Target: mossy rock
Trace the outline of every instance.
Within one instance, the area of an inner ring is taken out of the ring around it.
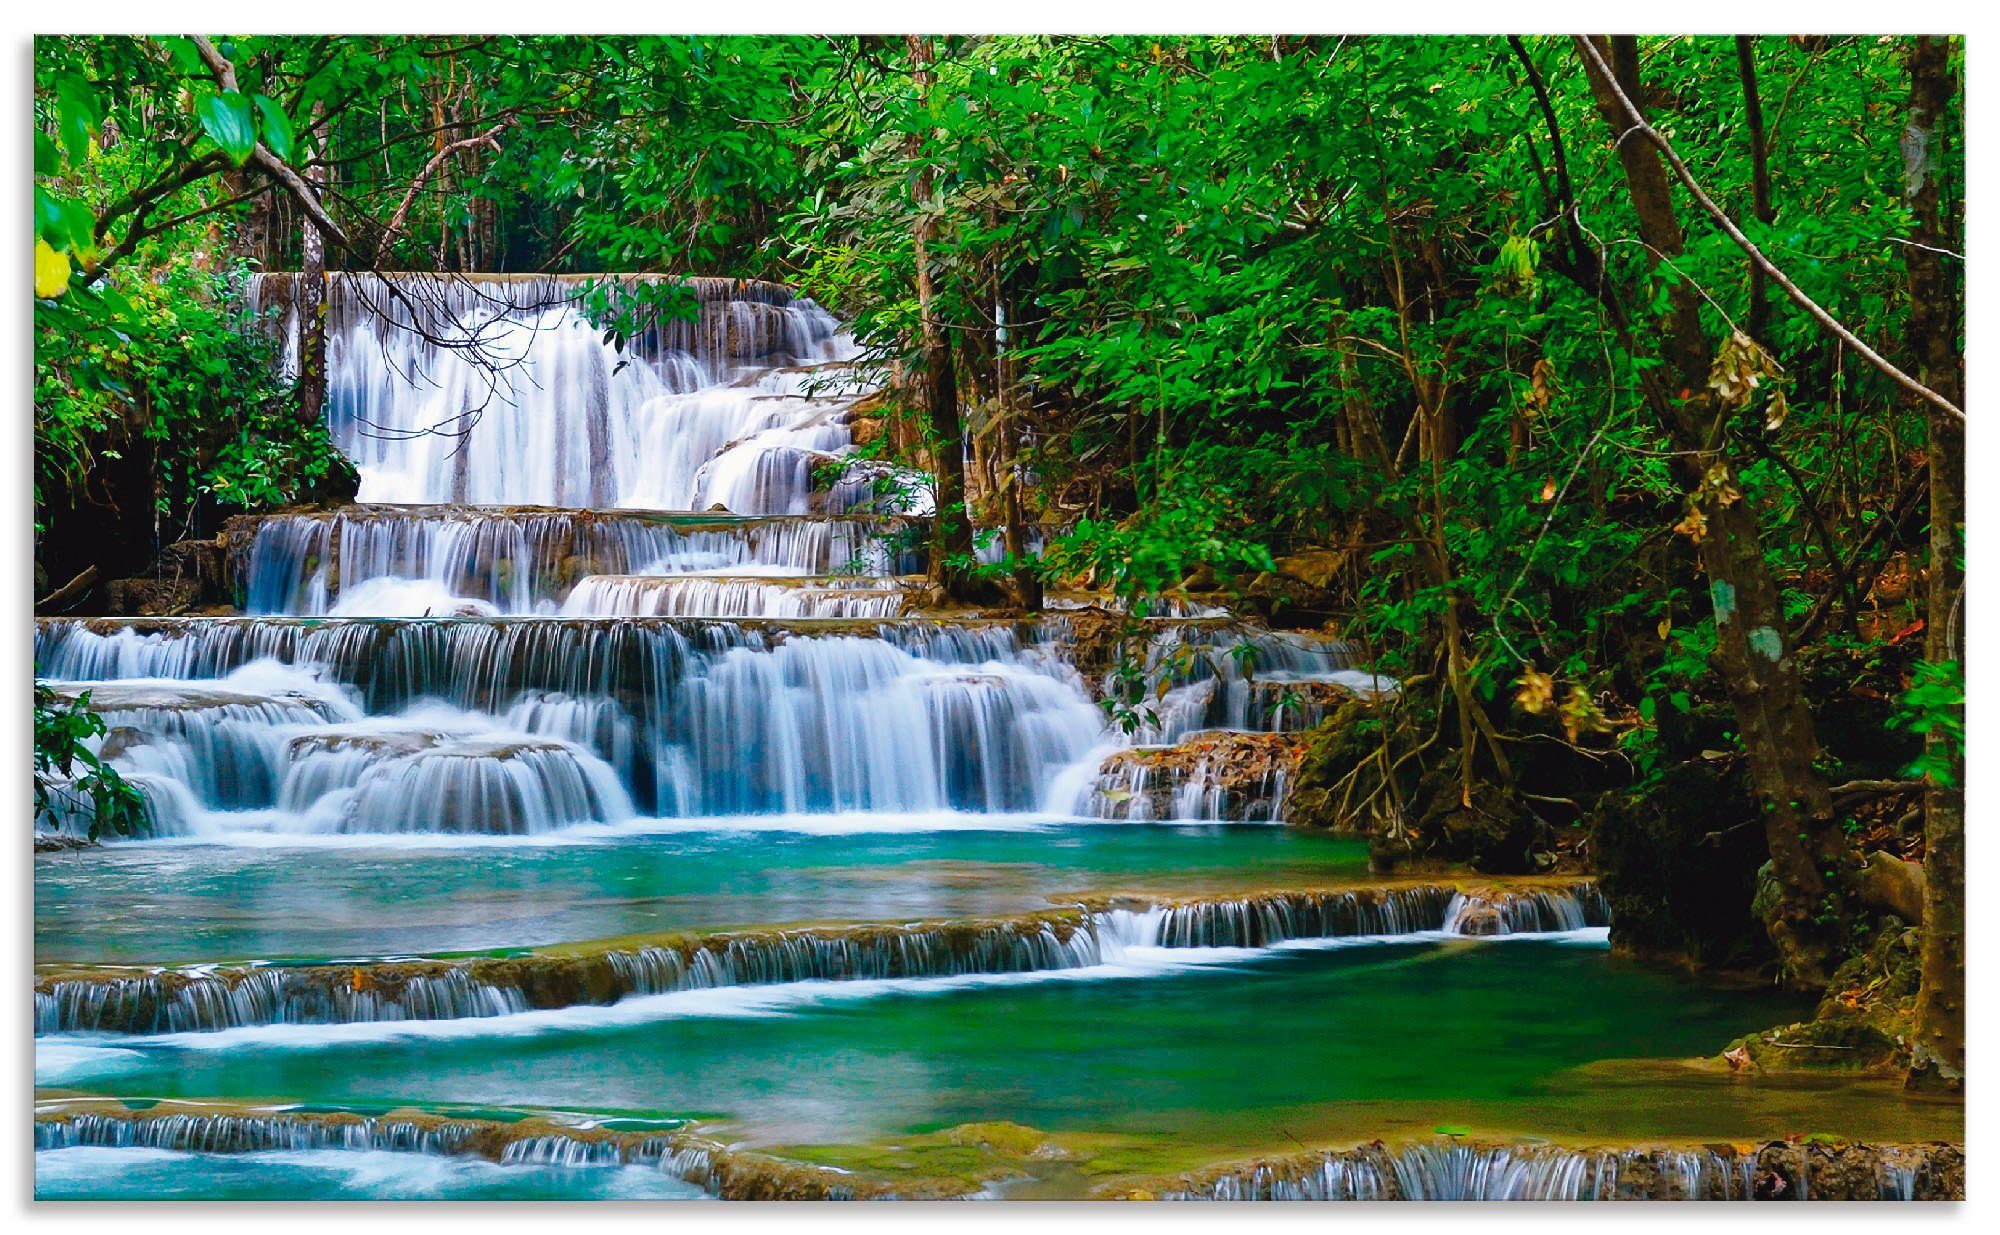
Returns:
[[[1692,761],[1670,767],[1651,788],[1603,794],[1586,819],[1592,856],[1612,913],[1614,946],[1635,954],[1679,958],[1704,966],[1756,968],[1772,959],[1768,937],[1753,907],[1758,871],[1768,856],[1746,772],[1735,762]]]
[[[1851,956],[1837,969],[1811,1019],[1743,1037],[1730,1044],[1723,1056],[1736,1068],[1750,1066],[1769,1071],[1821,1071],[1897,1075],[1909,1068],[1916,999],[1921,979],[1920,932],[1892,917],[1884,919],[1866,948]]]
[[[1344,783],[1362,764],[1380,754],[1386,705],[1356,697],[1337,705],[1331,714],[1305,736],[1305,749],[1290,796],[1287,815],[1297,825],[1317,829],[1356,832],[1364,831],[1365,821],[1350,814],[1354,804],[1366,799],[1373,785],[1356,785],[1354,793],[1348,793]],[[1414,790],[1414,780],[1406,788]]]
[[[994,1154],[1013,1158],[1050,1157],[1061,1150],[1037,1129],[1006,1121],[990,1121],[963,1124],[946,1130],[942,1136],[952,1145],[978,1148]]]
[[[1485,874],[1522,874],[1535,870],[1535,854],[1543,845],[1545,827],[1516,792],[1483,779],[1474,779],[1468,791],[1462,786],[1457,765],[1443,762],[1424,775],[1418,790],[1419,811],[1405,840],[1394,846],[1382,838],[1371,844],[1371,857],[1380,869],[1410,857],[1468,865]]]

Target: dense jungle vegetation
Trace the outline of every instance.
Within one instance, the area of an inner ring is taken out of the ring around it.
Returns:
[[[344,472],[317,419],[324,383],[309,343],[297,381],[281,378],[265,334],[244,327],[249,271],[335,269],[704,273],[785,280],[842,315],[903,374],[874,450],[934,471],[938,585],[957,598],[1037,608],[1044,584],[1090,584],[1138,601],[1211,592],[1278,625],[1335,626],[1407,687],[1393,706],[1354,709],[1315,735],[1307,775],[1326,822],[1369,830],[1384,862],[1458,861],[1501,872],[1567,863],[1600,871],[1628,949],[1776,975],[1853,1004],[1889,997],[1917,1079],[1955,1082],[1962,1064],[1963,43],[1908,37],[1381,38],[281,38],[42,38],[35,49],[36,594],[59,613],[237,510],[341,498]],[[1006,537],[999,565],[974,562],[973,527]],[[1899,891],[1914,861],[1925,873],[1918,909]]]

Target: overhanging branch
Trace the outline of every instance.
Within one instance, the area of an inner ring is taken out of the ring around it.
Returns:
[[[1620,143],[1637,134],[1653,144],[1699,205],[1759,267],[1795,302],[1819,323],[1896,384],[1963,421],[1964,412],[1945,397],[1916,380],[1869,347],[1802,290],[1752,242],[1702,188],[1665,136],[1650,125],[1625,91],[1591,39],[1578,34],[1573,41],[1619,103],[1632,127],[1618,139]]]

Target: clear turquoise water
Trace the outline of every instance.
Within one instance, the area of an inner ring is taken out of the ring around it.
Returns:
[[[35,1154],[35,1193],[38,1200],[452,1200],[465,1201],[689,1199],[701,1196],[700,1190],[650,1167],[513,1167],[471,1158],[447,1158],[409,1153],[339,1150],[271,1152],[244,1154],[195,1154],[152,1149],[78,1147]]]
[[[766,1145],[873,1141],[976,1121],[1007,1120],[1050,1131],[1094,1132],[1208,1147],[1210,1161],[1279,1145],[1430,1131],[1438,1122],[1519,1129],[1554,1138],[1734,1138],[1819,1130],[1860,1137],[1952,1123],[1957,1108],[1910,1109],[1893,1101],[1847,1104],[1779,1086],[1714,1084],[1695,1073],[1628,1071],[1594,1077],[1577,1070],[1597,1060],[1668,1060],[1713,1052],[1738,1033],[1797,1017],[1807,1005],[1769,992],[1724,992],[1613,959],[1599,943],[1541,941],[1384,943],[1246,954],[1148,955],[1127,968],[1005,979],[822,984],[686,993],[602,1008],[474,1022],[269,1029],[136,1040],[42,1039],[37,1055],[40,1084],[126,1096],[368,1103],[464,1103],[696,1116],[719,1121],[724,1135]]]
[[[384,955],[523,947],[655,932],[833,920],[890,921],[1029,911],[1067,894],[1116,889],[1192,892],[1356,880],[1366,873],[1364,844],[1269,826],[1166,826],[1051,822],[1006,830],[805,832],[775,828],[660,832],[562,841],[272,848],[158,843],[115,845],[96,851],[40,855],[36,861],[36,959],[41,962],[195,962],[231,959]]]

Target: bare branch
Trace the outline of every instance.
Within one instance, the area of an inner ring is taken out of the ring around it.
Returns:
[[[444,162],[457,152],[482,145],[491,145],[497,154],[499,150],[497,137],[512,121],[504,120],[482,132],[446,145],[439,150],[420,170],[410,184],[403,198],[391,217],[378,243],[379,249],[387,249],[404,225],[408,213],[425,184]]]

